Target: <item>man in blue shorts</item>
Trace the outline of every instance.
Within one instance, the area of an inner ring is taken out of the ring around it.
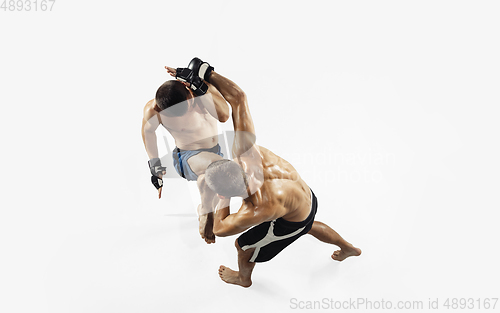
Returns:
[[[212,229],[213,225],[213,209],[215,193],[206,186],[202,175],[209,164],[223,157],[218,141],[217,121],[226,122],[229,117],[229,108],[225,100],[217,90],[208,80],[213,67],[195,57],[186,68],[175,68],[166,67],[168,73],[177,79],[167,81],[158,88],[155,98],[149,101],[144,108],[141,133],[148,156],[151,175],[151,181],[158,191],[158,195],[160,199],[163,187],[162,176],[167,172],[158,155],[157,140],[155,132],[159,125],[165,127],[174,138],[176,146],[172,153],[175,169],[180,176],[190,181],[196,181],[201,195],[201,203],[198,208],[200,236],[208,243],[216,242]]]

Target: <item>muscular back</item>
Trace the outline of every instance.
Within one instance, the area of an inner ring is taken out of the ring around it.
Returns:
[[[309,215],[311,204],[310,189],[300,176],[296,170],[289,162],[278,156],[271,151],[259,145],[259,149],[262,156],[263,170],[264,181],[259,191],[244,200],[252,203],[255,209],[266,210],[267,214],[275,218],[282,217],[286,220],[293,222],[303,221]]]

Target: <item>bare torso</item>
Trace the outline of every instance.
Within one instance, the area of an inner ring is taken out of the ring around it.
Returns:
[[[151,100],[148,104],[154,112],[158,118],[161,125],[165,127],[173,137],[178,148],[185,150],[189,150],[206,149],[211,148],[218,143],[218,138],[217,121],[204,107],[194,104],[195,105],[190,105],[188,111],[183,116],[175,117],[166,116],[163,112],[159,112],[154,111],[155,101]]]
[[[259,190],[248,198],[244,200],[253,204],[255,210],[267,210],[270,216],[274,216],[271,220],[280,216],[287,221],[298,222],[305,220],[310,213],[311,205],[311,192],[307,184],[301,178],[293,166],[288,162],[267,149],[259,146],[259,149],[262,156],[264,182]]]

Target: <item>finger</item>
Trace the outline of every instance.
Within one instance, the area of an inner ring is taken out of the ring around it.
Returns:
[[[165,65],[165,69],[167,69],[167,71],[170,75],[174,76],[176,73],[176,69],[166,66]]]

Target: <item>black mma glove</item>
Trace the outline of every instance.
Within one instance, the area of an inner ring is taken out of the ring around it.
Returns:
[[[181,81],[191,83],[194,75],[192,69],[186,68],[177,68],[176,71],[176,78]]]
[[[209,81],[211,75],[214,68],[207,63],[196,57],[192,59],[187,68],[176,68],[176,78],[181,81],[188,82],[191,88],[197,96],[205,95],[209,88],[203,80]]]
[[[162,187],[163,186],[163,182],[161,178],[159,176],[163,175],[163,171],[165,171],[166,167],[161,166],[161,162],[159,158],[154,158],[150,160],[149,159],[148,164],[150,168],[150,171],[152,175],[151,180],[152,184],[158,189]]]
[[[190,61],[190,62],[187,68],[192,70],[193,72],[193,76],[196,76],[208,82],[213,70],[214,70],[214,67],[210,66],[210,64],[206,62],[204,62],[200,59],[196,57]]]
[[[156,176],[152,175],[151,178],[151,180],[152,184],[157,188],[155,189],[160,189],[163,185],[163,180],[160,178]]]
[[[181,81],[189,83],[191,88],[197,96],[205,95],[208,90],[208,87],[204,81],[199,77],[194,75],[192,70],[187,68],[177,68],[176,71],[176,78]]]

